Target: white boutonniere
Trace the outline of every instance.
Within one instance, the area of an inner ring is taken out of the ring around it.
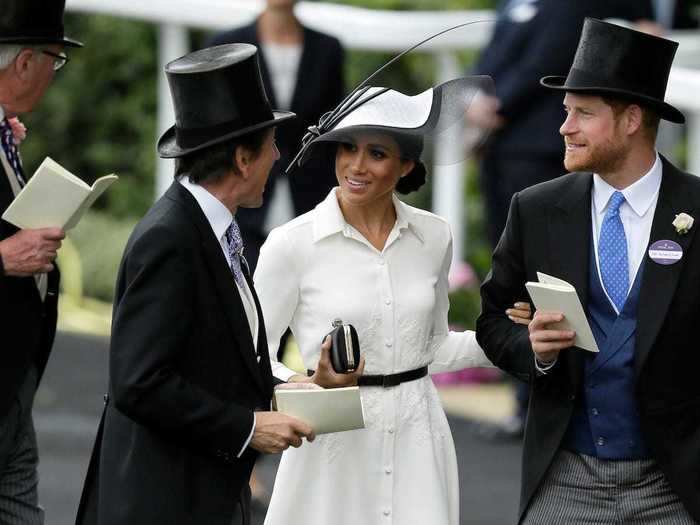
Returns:
[[[686,213],[681,213],[676,215],[672,224],[676,229],[676,230],[679,235],[683,235],[687,233],[692,228],[694,221],[693,217]]]

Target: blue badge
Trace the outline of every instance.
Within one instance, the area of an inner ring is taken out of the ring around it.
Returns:
[[[683,255],[683,250],[679,244],[671,240],[661,240],[653,243],[649,248],[648,253],[650,258],[657,263],[663,265],[672,265],[679,261]]]

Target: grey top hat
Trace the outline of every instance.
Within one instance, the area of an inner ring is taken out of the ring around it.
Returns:
[[[585,94],[608,95],[637,103],[655,110],[664,119],[678,123],[685,123],[685,117],[679,110],[664,101],[670,70],[678,44],[673,41],[591,18],[586,18],[574,61],[567,77],[557,76],[548,76],[541,79],[541,85],[552,89]]]

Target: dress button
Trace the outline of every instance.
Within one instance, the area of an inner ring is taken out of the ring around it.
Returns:
[[[576,395],[572,393],[572,394],[569,395],[569,400],[571,401],[575,401],[576,397]]]
[[[380,265],[384,265],[385,263],[384,259],[379,259],[378,264]]]
[[[386,299],[385,302],[386,305],[391,305],[391,301],[390,299]]]
[[[592,414],[595,416],[598,416],[599,414],[599,412],[597,408],[593,408],[592,410]]]
[[[390,475],[392,473],[392,469],[388,467],[385,469],[385,473],[388,475]]]
[[[605,439],[603,437],[599,437],[597,440],[597,445],[600,446],[604,446],[605,444]]]
[[[387,341],[385,344],[386,347],[391,348],[392,346],[392,341]]]
[[[389,427],[387,431],[388,431],[389,434],[393,434],[394,432],[394,431],[393,427]]]
[[[391,512],[391,510],[387,509],[386,508],[383,512],[384,516],[390,516]]]

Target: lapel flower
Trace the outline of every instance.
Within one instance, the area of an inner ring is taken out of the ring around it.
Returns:
[[[683,235],[687,233],[692,228],[694,221],[693,217],[686,213],[681,213],[676,215],[672,224],[676,229],[676,230],[679,235]]]
[[[25,139],[27,134],[27,130],[25,126],[17,117],[7,119],[13,133],[15,145],[19,146],[21,142]]]

